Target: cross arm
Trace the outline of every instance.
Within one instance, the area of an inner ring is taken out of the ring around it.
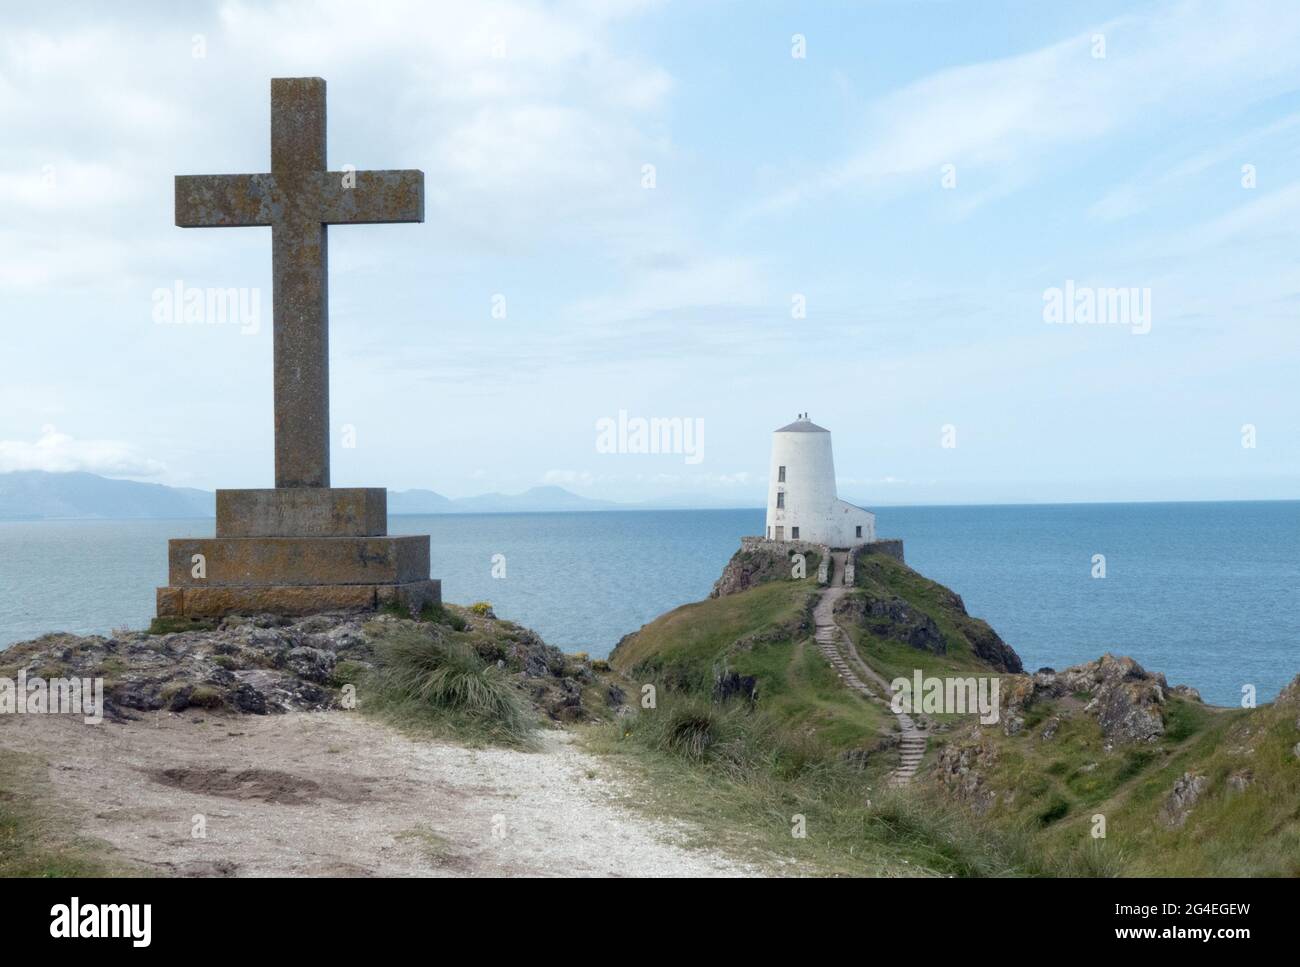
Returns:
[[[334,224],[424,222],[424,176],[421,170],[372,170],[366,171],[321,173],[320,194],[321,222]]]
[[[175,177],[175,224],[179,227],[217,227],[268,226],[272,224],[273,212],[274,178],[269,174],[247,175],[203,175]]]

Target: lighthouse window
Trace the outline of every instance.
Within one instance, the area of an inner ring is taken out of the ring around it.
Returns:
[[[860,525],[856,527],[856,537],[861,539],[862,535],[862,528]]]
[[[777,509],[783,509],[785,505],[784,500],[785,496],[784,492],[778,492],[777,497]]]
[[[780,466],[778,473],[778,482],[784,483],[786,480],[786,466]]]
[[[793,540],[799,540],[799,527],[792,527],[791,532]]]

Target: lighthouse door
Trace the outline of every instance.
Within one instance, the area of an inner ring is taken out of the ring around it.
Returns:
[[[776,540],[779,542],[784,541],[784,526],[778,525],[776,528]]]

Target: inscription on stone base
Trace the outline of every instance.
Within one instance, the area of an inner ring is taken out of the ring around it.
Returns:
[[[363,537],[382,536],[387,533],[387,491],[383,488],[283,488],[275,489],[216,490],[216,534],[217,538],[280,537]]]

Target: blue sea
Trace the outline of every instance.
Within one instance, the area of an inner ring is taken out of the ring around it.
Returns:
[[[1131,655],[1147,667],[1199,689],[1208,702],[1236,705],[1247,682],[1267,701],[1300,671],[1300,502],[1240,502],[880,508],[878,533],[904,539],[908,564],[961,594],[970,613],[984,618],[1021,654],[1027,668],[1062,667],[1110,652]],[[763,511],[743,510],[397,516],[390,519],[391,534],[432,534],[432,575],[442,579],[445,599],[456,603],[490,600],[498,614],[530,627],[560,648],[603,656],[625,635],[669,609],[704,597],[743,535],[762,533]],[[209,520],[0,522],[0,647],[53,630],[103,634],[116,627],[143,627],[152,615],[155,586],[165,583],[167,538],[212,535]],[[1096,554],[1105,555],[1105,578],[1092,577]],[[493,556],[504,555],[505,577],[493,577]]]

